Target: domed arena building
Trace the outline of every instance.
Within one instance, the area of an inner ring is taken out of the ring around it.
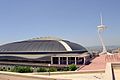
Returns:
[[[35,38],[28,40],[16,42],[10,43],[3,45],[0,46],[0,64],[19,65],[23,65],[36,66],[40,66],[41,63],[43,67],[44,66],[48,66],[48,64],[55,65],[67,65],[72,64],[79,65],[86,64],[88,63],[90,59],[90,55],[86,49],[82,46],[80,45],[69,41],[56,38],[48,37],[42,37],[40,38]]]

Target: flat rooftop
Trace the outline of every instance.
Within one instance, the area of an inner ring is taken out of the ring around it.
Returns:
[[[104,69],[105,71],[106,65],[108,62],[120,62],[120,54],[109,55],[105,54],[103,55],[101,55],[92,60],[90,64],[88,65],[86,65],[80,69],[78,70],[103,70]]]

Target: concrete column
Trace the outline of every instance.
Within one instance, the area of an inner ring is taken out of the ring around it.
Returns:
[[[68,66],[68,57],[66,57],[66,63]]]
[[[60,57],[58,57],[58,62],[60,66]]]
[[[51,64],[53,64],[53,57],[51,55]]]
[[[84,66],[86,62],[86,58],[84,56],[84,64],[83,62]]]
[[[76,56],[75,58],[75,66],[76,64]]]

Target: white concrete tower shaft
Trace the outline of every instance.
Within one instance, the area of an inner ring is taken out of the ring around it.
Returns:
[[[100,14],[100,19],[101,23],[98,27],[97,25],[98,31],[98,35],[100,39],[102,45],[103,51],[100,53],[103,54],[107,53],[107,50],[103,41],[103,39],[101,33],[105,30],[106,26],[104,24],[103,26],[103,21],[102,14]]]

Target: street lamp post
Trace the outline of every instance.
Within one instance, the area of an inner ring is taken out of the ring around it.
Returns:
[[[50,66],[52,65],[48,64],[49,70],[49,77],[50,75]]]
[[[33,73],[35,68],[34,67],[33,68],[32,67]]]

